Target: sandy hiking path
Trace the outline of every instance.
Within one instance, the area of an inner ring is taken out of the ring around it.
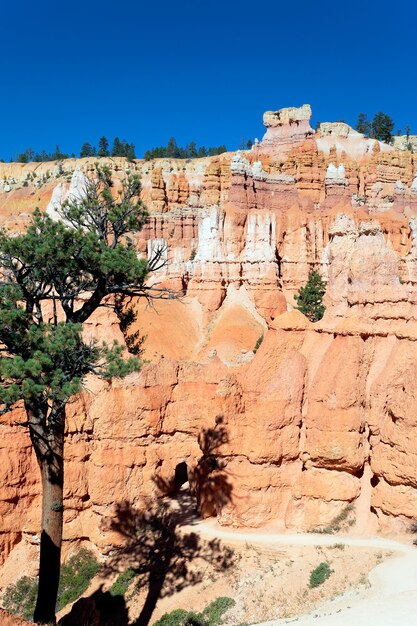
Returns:
[[[302,626],[417,626],[417,547],[400,541],[376,537],[351,537],[308,533],[292,534],[278,534],[269,529],[260,531],[254,530],[243,531],[223,528],[213,520],[195,522],[192,526],[193,530],[203,537],[222,539],[230,544],[247,542],[251,544],[266,545],[271,549],[287,546],[330,546],[336,543],[348,546],[369,548],[393,551],[395,555],[376,566],[369,574],[370,588],[358,595],[353,589],[330,601],[325,602],[310,614],[289,618],[263,622],[258,626],[280,626],[286,624],[296,624]]]

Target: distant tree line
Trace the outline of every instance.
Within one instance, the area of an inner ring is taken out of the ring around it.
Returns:
[[[144,155],[144,160],[150,160],[156,158],[176,158],[180,159],[205,157],[217,155],[227,151],[226,145],[222,145],[215,147],[199,147],[193,140],[184,147],[179,147],[175,139],[171,137],[166,146],[155,147],[146,151]],[[88,142],[84,142],[80,149],[79,157],[124,157],[131,161],[136,159],[135,145],[117,137],[114,139],[111,149],[107,138],[103,135],[96,146]],[[371,120],[366,113],[359,113],[357,122],[355,127],[357,131],[369,137],[388,143],[392,141],[395,122],[387,113],[377,112]],[[49,153],[44,150],[37,152],[29,148],[9,160],[21,163],[54,161],[77,157],[74,153],[68,154],[61,151],[59,145],[56,145],[55,151]],[[239,149],[243,150],[252,148],[252,141],[242,138]],[[410,132],[410,126],[405,126],[405,133],[408,142]],[[396,134],[402,135],[400,128]],[[320,122],[316,126],[317,130]],[[346,120],[337,120],[343,122]]]
[[[205,146],[198,147],[196,142],[192,141],[185,147],[178,146],[176,140],[172,137],[165,146],[156,147],[146,151],[144,156],[145,160],[157,158],[195,158],[218,155],[227,151],[226,145],[206,148]],[[111,149],[107,137],[101,136],[97,146],[85,141],[80,148],[79,158],[94,157],[124,157],[131,161],[136,159],[135,145],[117,137],[114,139]],[[22,163],[54,161],[77,157],[74,153],[70,154],[62,152],[57,144],[55,151],[50,153],[43,150],[42,152],[35,152],[32,148],[28,148],[23,152],[10,159],[10,162],[17,162]],[[244,145],[247,150],[251,145],[251,141]]]
[[[104,136],[102,136],[99,141],[97,148],[88,142],[83,143],[80,150],[80,158],[91,157],[125,157],[129,160],[136,159],[135,146],[133,143],[129,143],[125,140],[120,140],[118,136],[114,139],[111,151],[108,139]]]
[[[185,147],[178,146],[174,137],[171,137],[166,146],[159,146],[146,151],[144,155],[144,160],[150,160],[156,158],[176,158],[180,159],[191,158],[197,158],[218,155],[227,151],[226,145],[222,145],[217,147],[211,147],[207,148],[203,146],[197,147],[196,142],[192,141]]]
[[[17,155],[17,157],[10,159],[10,162],[28,163],[31,162],[45,162],[50,161],[61,160],[71,158],[75,158],[75,153],[69,154],[61,152],[59,145],[56,145],[55,151],[50,153],[43,150],[39,153],[35,152],[32,148],[28,148],[23,152]]]
[[[83,143],[80,149],[79,158],[90,157],[126,157],[129,161],[136,158],[134,143],[129,143],[125,140],[121,140],[117,137],[115,138],[111,149],[107,138],[103,135],[100,139],[97,147],[88,142]],[[55,151],[49,153],[45,151],[35,152],[32,148],[28,148],[23,152],[15,156],[10,158],[10,162],[26,163],[33,162],[43,162],[61,160],[72,158],[76,158],[75,153],[65,153],[60,150],[59,145],[56,145]]]

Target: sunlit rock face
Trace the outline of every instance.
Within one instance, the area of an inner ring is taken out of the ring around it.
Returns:
[[[304,142],[306,138],[313,136],[314,132],[310,125],[310,121],[312,113],[310,105],[306,104],[299,108],[293,107],[281,109],[275,112],[269,111],[263,114],[263,122],[267,130],[261,143],[262,151],[282,155],[288,153],[291,149]]]
[[[154,309],[139,301],[136,329],[148,337],[144,345],[146,363],[141,373],[111,384],[90,380],[87,392],[67,408],[65,545],[82,538],[108,552],[120,540],[101,523],[122,500],[138,506],[144,497],[159,495],[158,486],[172,482],[177,465],[186,463],[204,515],[216,514],[223,525],[258,526],[270,521],[282,529],[306,529],[329,526],[349,506],[349,526],[359,531],[396,530],[408,527],[414,519],[417,499],[416,422],[417,304],[417,158],[412,152],[365,138],[344,123],[325,123],[314,133],[310,125],[311,109],[308,105],[265,114],[266,135],[253,149],[201,159],[128,162],[120,158],[102,160],[112,169],[116,188],[129,170],[142,174],[143,199],[150,212],[148,224],[134,239],[139,254],[150,256],[162,246],[167,265],[151,279],[178,291],[179,301],[155,303]],[[15,415],[0,425],[0,460],[4,473],[0,504],[2,558],[16,559],[27,550],[36,550],[40,515],[38,472],[26,431],[15,426]],[[0,164],[0,223],[13,230],[25,229],[36,205],[58,220],[61,202],[82,195],[84,177],[94,173],[94,159],[36,164]],[[313,268],[319,270],[327,282],[325,318],[313,325],[295,308],[294,296]],[[201,445],[203,431],[214,427],[219,416],[226,435],[216,451],[217,462],[200,485],[203,452]],[[123,338],[113,315],[103,308],[86,324],[86,332],[101,339]]]

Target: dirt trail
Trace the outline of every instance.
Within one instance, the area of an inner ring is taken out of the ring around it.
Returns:
[[[370,589],[364,594],[358,595],[353,591],[349,591],[333,600],[325,603],[311,614],[285,619],[264,622],[257,626],[276,626],[295,623],[300,626],[415,626],[417,622],[417,548],[403,542],[377,537],[349,537],[315,534],[278,534],[271,530],[255,531],[230,530],[218,526],[214,520],[196,522],[191,528],[203,537],[223,539],[229,543],[246,543],[266,545],[270,548],[286,546],[325,546],[337,543],[351,546],[390,550],[396,553],[395,557],[387,560],[373,569],[369,575]]]

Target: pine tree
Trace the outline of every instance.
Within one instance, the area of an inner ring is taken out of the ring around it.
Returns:
[[[365,113],[359,113],[357,122],[356,126],[356,130],[360,133],[364,134],[365,136],[369,136],[370,128],[370,123]]]
[[[97,156],[100,157],[106,157],[110,156],[109,147],[109,143],[106,137],[102,136],[99,141],[98,146]]]
[[[40,539],[39,587],[34,619],[37,624],[56,624],[55,610],[60,570],[63,516],[64,450],[65,416],[66,404],[73,395],[81,391],[86,374],[95,374],[108,379],[123,376],[141,367],[137,357],[123,358],[122,347],[116,343],[110,346],[86,341],[82,335],[83,323],[101,306],[114,307],[120,315],[120,304],[127,297],[171,297],[167,292],[159,292],[145,284],[149,272],[162,266],[163,251],[158,251],[152,261],[140,260],[127,235],[140,231],[148,214],[140,199],[140,179],[130,174],[123,183],[119,194],[113,194],[110,169],[97,166],[96,177],[85,179],[85,199],[66,201],[59,210],[63,221],[56,221],[37,210],[26,232],[19,235],[5,231],[0,232],[0,415],[22,406],[26,413],[26,423],[40,469],[42,486],[42,521]]]
[[[322,302],[326,289],[326,283],[322,280],[321,275],[316,271],[314,270],[310,272],[306,285],[300,288],[298,295],[293,296],[297,302],[297,309],[301,311],[310,321],[315,322],[323,318],[325,308]]]
[[[137,158],[136,157],[135,151],[135,147],[133,143],[129,144],[126,144],[126,149],[125,154],[126,158],[130,161],[132,161]]]
[[[115,137],[114,141],[113,142],[113,148],[112,146],[111,156],[114,157],[122,156],[121,151],[122,153],[122,146],[119,137]]]
[[[174,137],[171,137],[168,142],[166,152],[166,157],[169,158],[178,158],[178,147],[176,141]]]
[[[197,156],[197,147],[196,142],[192,141],[186,146],[186,158],[196,158]]]
[[[382,112],[378,112],[380,113],[376,113],[372,121],[372,136],[376,139],[383,142],[390,143],[392,138],[392,133],[394,129],[395,124],[393,120],[389,115]]]
[[[95,148],[88,142],[85,142],[82,146],[80,150],[80,158],[92,157],[95,156],[96,152]]]

